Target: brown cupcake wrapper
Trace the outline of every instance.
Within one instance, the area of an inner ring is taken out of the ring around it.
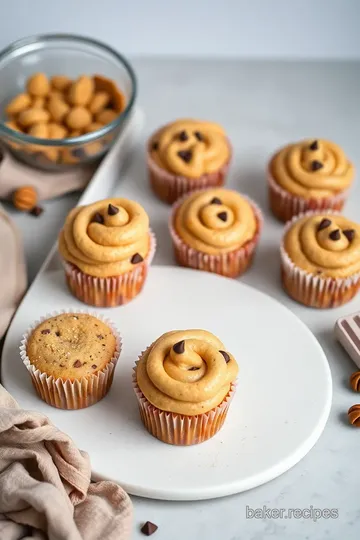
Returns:
[[[253,238],[240,248],[232,252],[216,255],[210,255],[199,251],[187,245],[178,235],[174,227],[174,219],[177,211],[182,202],[186,199],[187,195],[178,200],[174,205],[171,214],[169,222],[169,226],[173,244],[175,257],[178,264],[182,266],[218,274],[226,277],[235,278],[243,274],[251,265],[259,239],[263,224],[263,218],[261,210],[254,201],[242,194],[242,195],[249,203],[254,211],[257,223],[257,230]]]
[[[156,238],[153,232],[150,230],[150,247],[148,255],[142,263],[136,265],[135,269],[121,275],[104,278],[95,277],[84,273],[77,267],[73,264],[63,260],[67,284],[70,290],[75,297],[86,304],[98,307],[113,307],[125,304],[129,302],[139,294],[144,286],[150,265],[154,257],[156,249]]]
[[[342,305],[348,302],[356,295],[360,288],[360,273],[358,273],[346,278],[339,278],[323,277],[312,274],[299,267],[291,260],[286,251],[282,240],[280,248],[281,266],[281,275],[283,286],[291,298],[309,307],[320,308],[334,308]],[[334,212],[330,210],[320,211],[309,211],[293,217],[286,225],[284,229],[284,238],[288,230],[295,222],[304,217],[320,214],[336,215],[339,212]]]
[[[232,156],[232,147],[230,141],[228,140],[230,152],[229,160],[216,172],[205,174],[198,178],[191,178],[173,174],[160,167],[152,158],[150,149],[152,140],[156,137],[155,133],[150,139],[148,145],[147,164],[150,182],[152,189],[159,199],[169,204],[173,204],[178,199],[184,195],[199,189],[219,187],[223,185],[227,176]]]
[[[164,443],[180,446],[186,446],[198,444],[211,438],[220,430],[224,423],[232,400],[236,389],[236,382],[231,383],[229,393],[217,407],[208,412],[194,416],[189,416],[163,411],[155,407],[149,402],[141,391],[137,383],[136,376],[136,368],[135,366],[132,381],[135,394],[137,398],[140,416],[145,427],[150,434]]]
[[[337,211],[341,211],[348,196],[349,190],[345,190],[336,194],[331,197],[321,198],[305,198],[294,195],[284,190],[274,179],[270,173],[268,175],[268,184],[269,202],[271,210],[276,217],[283,222],[287,222],[295,216],[308,211],[319,212],[323,212],[324,210]]]
[[[70,309],[52,313],[42,317],[29,327],[27,331],[23,336],[20,347],[20,356],[31,377],[32,382],[35,389],[41,399],[50,405],[57,408],[68,410],[74,410],[88,407],[100,401],[108,392],[112,384],[115,368],[122,350],[122,339],[114,324],[108,319],[97,313],[84,310],[74,310]],[[108,325],[116,339],[116,349],[113,357],[104,369],[95,373],[89,377],[84,377],[74,381],[57,378],[50,376],[36,368],[31,362],[27,354],[27,348],[28,340],[32,333],[39,324],[51,317],[59,316],[65,313],[85,313],[95,317],[101,321]]]

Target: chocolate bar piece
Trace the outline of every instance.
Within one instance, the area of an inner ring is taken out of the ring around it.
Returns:
[[[360,311],[348,316],[339,318],[336,322],[335,327],[335,335],[338,340],[358,367],[360,370]]]

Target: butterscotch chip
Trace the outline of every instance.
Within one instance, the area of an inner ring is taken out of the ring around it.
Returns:
[[[85,129],[88,125],[90,125],[92,120],[90,112],[84,107],[80,106],[75,106],[77,107],[72,108],[68,114],[66,118],[66,123],[69,128],[73,130]]]
[[[48,123],[50,116],[49,112],[43,109],[37,109],[31,108],[21,112],[18,118],[18,123],[24,127],[28,127],[34,124],[43,123]]]
[[[76,105],[80,105],[84,106],[88,104],[93,96],[94,90],[94,83],[93,79],[87,76],[81,76],[77,81],[73,82],[69,89],[68,100],[71,104]]]
[[[68,138],[71,138],[78,137],[82,135],[82,132],[79,130],[74,130],[70,132],[68,136],[70,137]]]
[[[65,91],[69,88],[72,83],[71,79],[69,77],[62,75],[56,75],[58,76],[53,76],[50,80],[52,88],[61,92]]]
[[[55,162],[57,162],[59,159],[59,149],[58,149],[54,147],[48,147],[44,149],[42,149],[42,152],[48,160]]]
[[[37,108],[41,109],[45,108],[45,98],[43,97],[34,97],[31,104],[31,108]]]
[[[110,102],[110,94],[104,91],[100,91],[95,93],[89,105],[89,109],[92,114],[96,114],[102,111]]]
[[[48,110],[50,114],[52,119],[57,123],[61,123],[65,117],[68,113],[70,109],[69,105],[62,100],[56,97],[51,99],[48,103]]]
[[[10,120],[10,121],[5,122],[5,126],[6,124],[9,128],[14,130],[20,132],[21,130],[14,120]]]
[[[43,123],[44,124],[35,124],[30,128],[28,132],[31,136],[39,138],[48,138],[48,125]]]
[[[105,125],[111,122],[117,118],[118,117],[118,113],[110,109],[105,109],[96,115],[96,121],[101,124]]]
[[[65,148],[64,149],[60,151],[60,159],[62,163],[67,164],[73,164],[78,163],[80,158],[74,154],[74,149]]]
[[[18,210],[25,211],[29,210],[35,206],[37,202],[37,192],[33,186],[24,186],[19,188],[14,192],[13,199],[13,204]]]
[[[104,127],[104,125],[98,122],[92,122],[88,127],[87,125],[86,132],[93,132],[98,130]]]
[[[115,110],[119,113],[123,111],[125,107],[125,98],[123,94],[116,85],[114,81],[100,75],[95,75],[94,77],[95,87],[96,91],[104,91],[109,93],[111,97],[111,100]]]
[[[92,156],[98,154],[103,148],[102,144],[98,141],[96,141],[92,143],[88,143],[85,147],[85,151],[88,156]]]
[[[62,101],[66,101],[65,98],[64,94],[60,91],[58,90],[54,90],[54,89],[50,91],[47,97],[48,100],[52,100],[54,98],[58,99]]]
[[[48,79],[44,73],[37,73],[28,79],[27,84],[27,89],[29,93],[33,96],[46,96],[50,89],[50,84]]]
[[[67,137],[67,129],[62,125],[55,123],[49,123],[48,126],[48,137],[51,139],[62,139]]]
[[[15,115],[27,109],[31,106],[31,98],[28,94],[24,93],[21,93],[16,96],[10,101],[5,109],[6,114],[10,116]]]

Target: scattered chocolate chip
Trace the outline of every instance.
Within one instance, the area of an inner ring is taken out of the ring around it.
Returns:
[[[178,152],[178,156],[185,162],[188,163],[190,162],[192,158],[192,154],[191,150],[182,150]]]
[[[222,203],[221,199],[217,198],[219,197],[215,197],[210,201],[210,205],[211,204],[221,205]]]
[[[73,365],[73,367],[78,368],[82,366],[82,364],[80,360],[79,359],[75,361]]]
[[[55,334],[57,337],[60,337],[60,332],[58,331],[56,331]]]
[[[43,208],[39,206],[35,206],[30,210],[30,214],[33,216],[38,217],[42,214],[44,210]]]
[[[225,351],[221,350],[219,351],[223,356],[224,358],[226,363],[228,363],[230,361],[230,357],[228,353]]]
[[[100,213],[96,213],[94,216],[92,221],[98,223],[102,224],[104,223],[104,219],[102,215]]]
[[[225,222],[227,221],[228,215],[227,217],[227,212],[221,212],[217,214],[217,217],[221,220]]]
[[[355,230],[353,229],[346,229],[342,231],[344,235],[345,235],[349,242],[350,242],[354,239],[355,235]]]
[[[93,368],[91,369],[96,369],[97,367],[96,363],[95,365],[94,363],[91,367]]]
[[[132,264],[137,264],[143,261],[144,260],[142,256],[138,253],[136,253],[132,256],[131,261]]]
[[[115,206],[111,204],[109,204],[108,207],[108,215],[115,215],[119,212],[119,208],[118,208]]]
[[[100,334],[96,336],[98,337],[97,338],[101,340],[104,339],[104,336]]]
[[[197,131],[195,131],[194,134],[197,139],[202,142],[203,140],[204,142],[204,138],[201,132]]]
[[[322,230],[330,226],[331,224],[331,220],[324,217],[318,226],[318,231]]]
[[[141,529],[141,531],[144,535],[149,536],[150,536],[156,532],[158,528],[159,527],[155,524],[151,522],[147,521],[143,526]]]
[[[181,131],[178,135],[179,140],[183,142],[187,141],[188,139],[188,135],[184,129],[183,131]]]
[[[341,235],[340,230],[338,229],[336,229],[329,234],[330,239],[336,241],[340,239]]]
[[[50,329],[45,329],[41,331],[41,334],[50,334]]]
[[[319,141],[315,140],[310,144],[310,147],[309,145],[310,150],[314,150],[312,151],[318,150],[319,147],[318,142]]]
[[[192,366],[194,367],[189,368],[188,371],[195,371],[201,369],[198,367]]]
[[[173,349],[176,354],[180,354],[184,353],[185,349],[185,340],[181,340],[173,345]]]
[[[324,165],[320,162],[321,161],[315,160],[311,162],[311,169],[312,171],[316,171],[322,168],[323,166]]]
[[[158,150],[159,145],[158,142],[153,142],[152,146],[152,150],[154,151]]]

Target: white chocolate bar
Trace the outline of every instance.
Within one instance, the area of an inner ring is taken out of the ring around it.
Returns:
[[[340,318],[336,321],[334,330],[335,332],[335,336],[360,370],[360,311],[348,316]]]

